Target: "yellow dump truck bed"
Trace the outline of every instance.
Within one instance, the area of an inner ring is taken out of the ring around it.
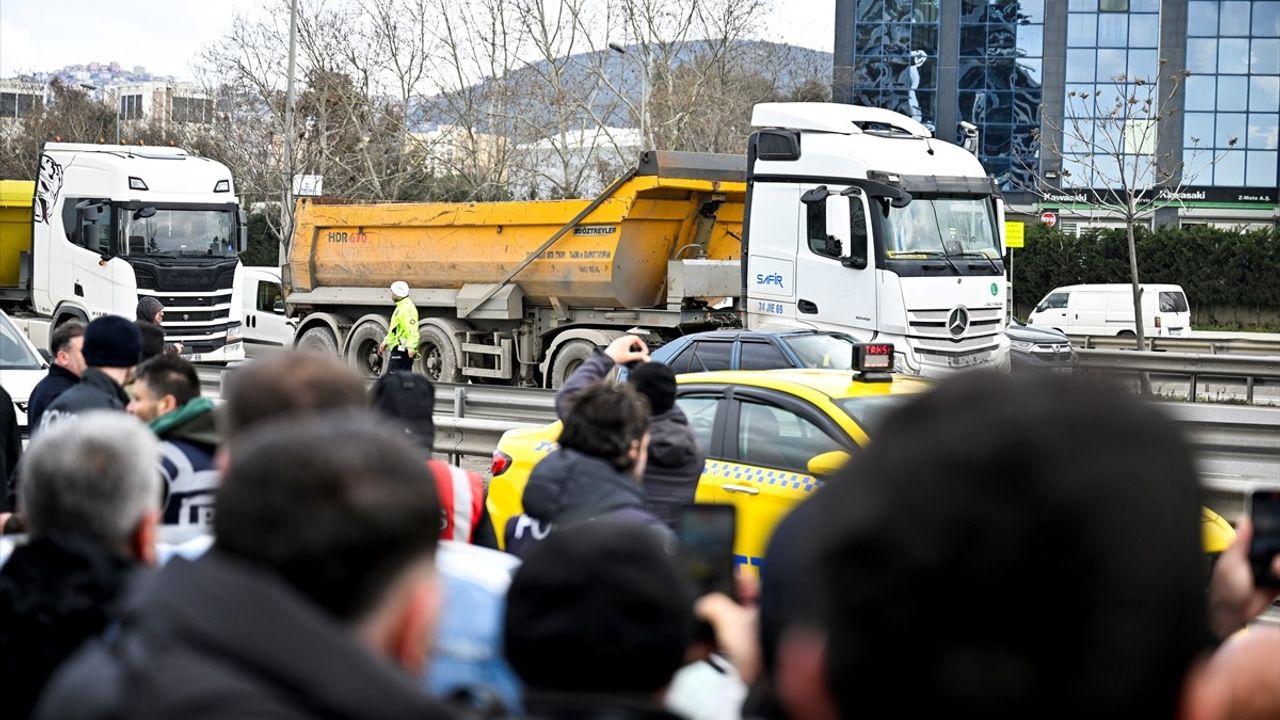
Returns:
[[[595,204],[588,214],[511,278],[529,301],[546,305],[553,296],[566,306],[617,308],[652,307],[664,298],[668,260],[682,258],[738,259],[745,197],[745,164],[741,157],[648,152],[646,161],[603,198],[548,201],[394,204],[342,203],[299,199],[288,263],[292,293],[335,287],[383,287],[402,279],[415,288],[459,289],[468,284],[496,284],[503,280],[580,213]]]
[[[18,286],[21,266],[20,260],[22,253],[31,251],[32,237],[32,206],[35,182],[29,181],[0,180],[0,288],[13,288]]]

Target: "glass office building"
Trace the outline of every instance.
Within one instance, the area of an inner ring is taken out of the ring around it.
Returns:
[[[1164,166],[1183,173],[1183,218],[1276,220],[1280,114],[1280,0],[837,0],[834,85],[836,100],[889,108],[920,120],[944,140],[962,142],[961,121],[979,127],[979,157],[989,172],[998,178],[1009,202],[1028,210],[1056,206],[1043,195],[1069,197],[1077,187],[1103,187],[1117,174],[1116,162],[1089,150],[1109,132],[1123,145],[1123,152],[1169,159]],[[1185,75],[1184,88],[1172,98],[1173,121],[1160,123],[1158,134],[1135,120],[1118,124],[1107,118],[1117,97],[1141,98],[1155,85],[1157,94],[1170,89],[1169,74]]]

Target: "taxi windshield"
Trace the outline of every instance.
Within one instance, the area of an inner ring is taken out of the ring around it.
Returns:
[[[905,395],[872,395],[868,396],[853,397],[834,400],[835,404],[848,415],[865,432],[869,435],[873,435],[875,430],[891,410],[903,404],[909,396]]]

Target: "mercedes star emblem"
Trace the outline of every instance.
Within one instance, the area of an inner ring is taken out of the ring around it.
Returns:
[[[969,311],[963,306],[958,306],[951,311],[948,317],[947,326],[948,330],[953,337],[959,337],[963,335],[968,328],[970,320]]]

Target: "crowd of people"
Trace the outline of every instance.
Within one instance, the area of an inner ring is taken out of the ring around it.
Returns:
[[[32,437],[9,484],[8,531],[25,533],[0,558],[0,704],[13,718],[246,718],[814,719],[896,717],[1251,719],[1280,717],[1280,630],[1250,624],[1278,595],[1257,587],[1246,552],[1252,528],[1242,519],[1236,541],[1209,569],[1200,545],[1202,492],[1179,427],[1155,408],[1098,379],[973,374],[941,383],[888,416],[869,445],[782,520],[770,542],[758,584],[743,576],[734,593],[698,596],[677,561],[675,524],[694,494],[706,458],[677,403],[675,377],[631,335],[585,361],[556,396],[560,445],[534,468],[523,497],[524,515],[492,528],[479,475],[434,458],[434,388],[428,378],[405,371],[397,333],[386,342],[398,365],[372,385],[335,360],[285,350],[230,372],[218,405],[203,397],[193,366],[163,347],[144,360],[142,307],[139,322],[109,316],[59,327],[50,341],[54,364],[31,402]],[[615,365],[628,368],[625,383],[610,379]]]

